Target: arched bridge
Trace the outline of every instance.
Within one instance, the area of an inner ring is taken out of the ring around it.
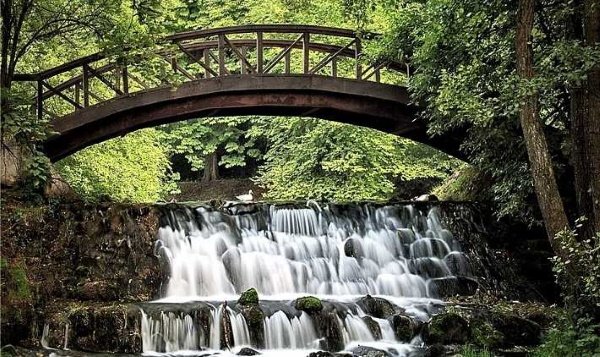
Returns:
[[[443,138],[431,139],[426,134],[424,124],[415,119],[416,108],[410,105],[407,91],[404,86],[383,83],[401,83],[408,73],[405,65],[397,62],[370,60],[361,52],[364,44],[376,35],[368,33],[359,36],[352,30],[315,26],[287,25],[248,25],[180,33],[167,37],[157,50],[129,50],[117,57],[94,54],[36,74],[20,74],[14,79],[33,83],[36,89],[35,109],[39,117],[49,117],[56,134],[44,143],[45,152],[54,162],[92,144],[142,128],[186,119],[213,116],[250,115],[309,116],[373,128],[420,141],[454,155],[458,153],[455,141]]]

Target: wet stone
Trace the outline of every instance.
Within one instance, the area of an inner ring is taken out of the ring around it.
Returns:
[[[357,301],[357,304],[368,314],[377,318],[381,318],[386,319],[392,316],[395,312],[393,304],[386,300],[382,298],[374,297],[367,295]]]
[[[298,310],[304,311],[310,314],[318,312],[323,309],[323,305],[320,299],[310,296],[306,296],[308,297],[304,297],[298,298],[295,302],[295,308]]]
[[[253,349],[248,347],[243,347],[237,354],[237,355],[244,356],[249,356],[260,355],[261,353]]]
[[[443,313],[432,317],[423,334],[423,340],[428,344],[440,343],[445,344],[464,344],[470,340],[471,336],[471,329],[467,320],[463,317],[455,313]]]

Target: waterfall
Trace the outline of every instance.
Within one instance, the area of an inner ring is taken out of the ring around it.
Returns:
[[[344,206],[327,205],[322,207],[312,201],[303,207],[284,205],[235,205],[219,210],[208,207],[173,206],[165,209],[164,221],[159,230],[155,251],[168,276],[157,309],[147,314],[148,304],[142,307],[143,351],[167,353],[206,348],[217,350],[223,347],[223,337],[233,349],[261,343],[265,351],[286,349],[319,350],[336,338],[347,348],[357,344],[396,344],[395,351],[408,351],[412,349],[397,341],[390,317],[371,316],[357,305],[366,294],[386,299],[395,311],[401,311],[415,319],[426,320],[435,301],[437,289],[430,285],[442,280],[452,285],[456,275],[469,276],[468,260],[450,232],[442,226],[436,207],[423,212],[411,205],[384,206],[366,205]],[[260,294],[259,308],[264,314],[261,333],[251,328],[246,309],[236,303],[240,293],[254,287]],[[328,308],[328,313],[312,314],[294,309],[294,299],[308,295],[317,296]],[[324,329],[325,323],[331,331]]]

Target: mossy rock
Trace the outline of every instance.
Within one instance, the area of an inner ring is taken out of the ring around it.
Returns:
[[[258,305],[259,298],[258,297],[258,293],[256,289],[254,288],[250,288],[242,293],[238,301],[238,304],[246,306],[253,305]]]
[[[323,309],[323,305],[321,300],[315,297],[309,296],[305,297],[298,298],[295,302],[295,308],[298,310],[304,311],[308,313],[313,313],[321,311]]]
[[[448,344],[462,344],[466,343],[470,340],[472,332],[467,320],[461,316],[455,313],[445,313],[433,316],[424,332],[424,341],[428,344],[432,344],[439,343],[447,345]]]
[[[368,295],[357,301],[358,305],[368,314],[377,318],[381,318],[386,319],[390,318],[395,312],[393,304],[386,300],[382,298],[374,297]]]
[[[242,308],[242,313],[249,329],[250,337],[253,346],[260,348],[265,348],[264,333],[264,313],[261,308],[257,305],[253,305]]]
[[[370,331],[372,335],[375,340],[379,340],[382,338],[382,334],[381,329],[378,323],[369,316],[365,316],[361,318],[365,323]]]
[[[397,339],[404,342],[410,342],[416,333],[415,334],[416,327],[414,321],[410,317],[400,314],[396,314],[391,319],[391,323],[394,329],[395,334]]]
[[[489,348],[487,349],[494,350],[499,348],[505,344],[505,336],[500,332],[494,328],[492,324],[486,321],[476,319],[471,321],[472,333],[472,342],[475,346]]]
[[[515,345],[520,346],[534,346],[540,344],[541,340],[541,329],[538,324],[530,320],[514,315],[497,315],[492,318],[493,327],[502,333],[505,337],[505,344],[511,346]]]

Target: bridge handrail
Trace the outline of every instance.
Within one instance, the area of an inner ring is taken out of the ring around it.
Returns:
[[[183,32],[165,37],[161,43],[165,45],[176,44],[177,48],[160,48],[150,52],[169,63],[174,72],[189,80],[226,76],[236,72],[227,67],[225,49],[229,51],[229,56],[238,61],[241,74],[255,73],[263,75],[272,75],[272,70],[285,59],[285,73],[290,73],[290,55],[292,49],[302,49],[303,70],[299,74],[314,75],[325,70],[333,77],[337,77],[337,56],[355,59],[355,74],[357,80],[380,80],[380,70],[385,67],[402,73],[408,68],[399,62],[389,61],[379,61],[363,69],[359,58],[362,54],[361,39],[371,39],[379,35],[368,32],[359,34],[353,30],[313,25],[295,25],[271,24],[234,26]],[[36,102],[36,109],[40,118],[45,111],[52,116],[57,116],[44,107],[44,100],[56,95],[77,110],[90,105],[90,97],[98,102],[106,100],[93,93],[88,83],[92,79],[99,80],[117,96],[128,94],[130,79],[144,88],[148,88],[144,81],[128,73],[126,61],[118,63],[115,55],[98,52],[34,74],[16,74],[14,80],[36,82],[37,93],[33,98]],[[344,46],[319,42],[310,42],[311,35],[321,35],[348,38],[352,40]],[[53,85],[47,80],[75,69],[82,69],[82,74],[76,75],[58,84]],[[270,33],[301,34],[296,40],[263,38],[263,34]],[[274,58],[264,61],[263,56],[265,48],[284,48]],[[310,65],[309,56],[310,51],[329,53],[316,64]],[[254,34],[252,39],[227,38],[236,34]],[[256,48],[256,59],[252,59],[245,54],[248,48]],[[188,72],[190,64],[199,64],[201,73]],[[92,64],[113,57],[108,64],[93,67]],[[183,68],[176,59],[187,58]],[[217,57],[213,52],[214,48],[218,50]],[[80,100],[83,92],[83,104]],[[216,70],[213,64],[218,64]],[[126,47],[125,52],[131,50]]]

